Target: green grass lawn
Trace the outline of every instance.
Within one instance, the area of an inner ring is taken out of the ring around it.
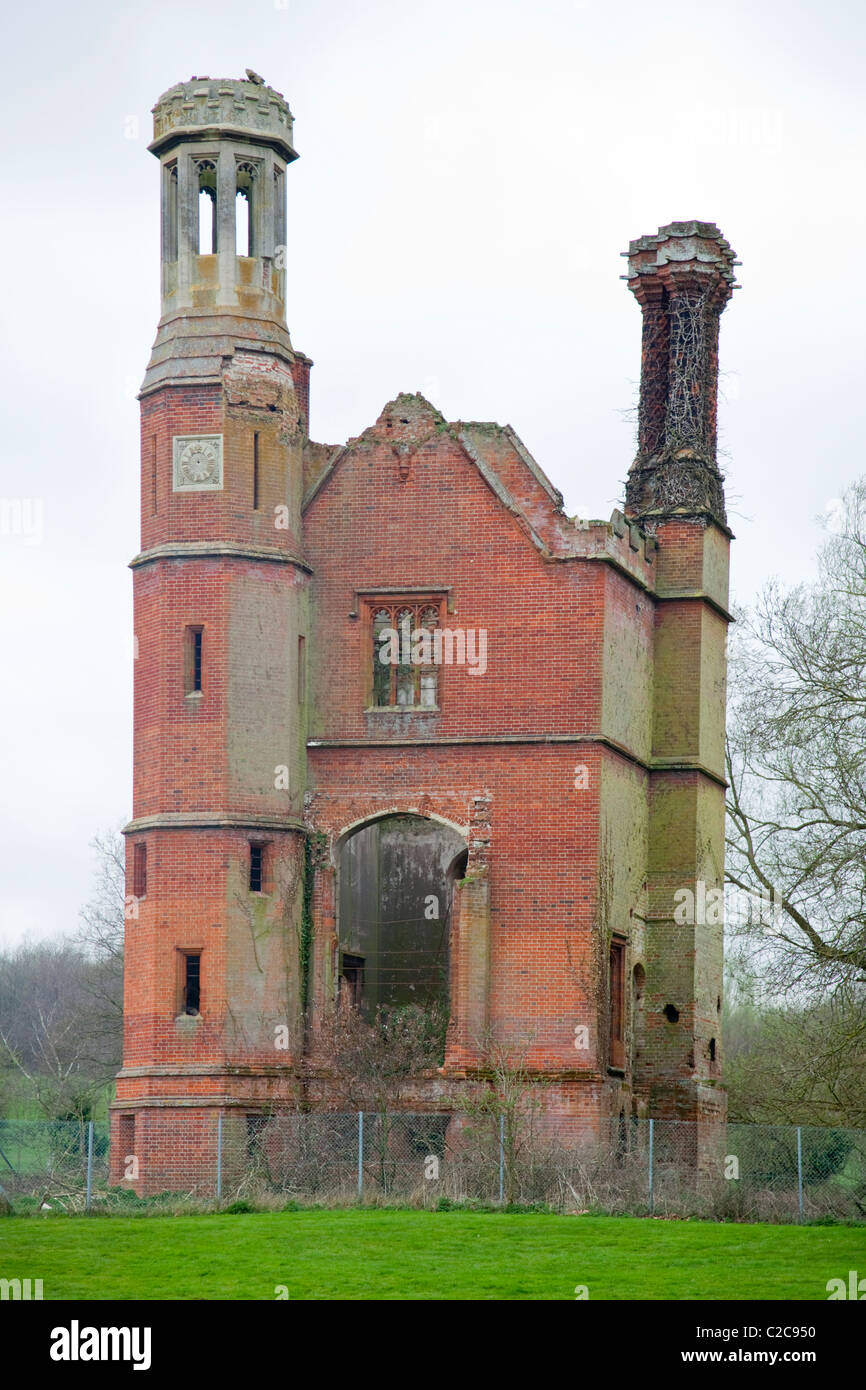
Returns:
[[[588,1285],[590,1300],[771,1299],[826,1300],[826,1281],[856,1268],[866,1275],[866,1229],[700,1223],[601,1217],[360,1209],[181,1217],[6,1218],[0,1221],[0,1278],[42,1278],[45,1300],[159,1299],[271,1300],[277,1285],[286,1285],[291,1299],[524,1300],[574,1299],[576,1285]]]

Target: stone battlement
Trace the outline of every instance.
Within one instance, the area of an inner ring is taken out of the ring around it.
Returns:
[[[148,149],[157,154],[174,141],[236,134],[241,138],[253,137],[273,144],[289,162],[297,157],[293,144],[293,117],[289,106],[283,95],[265,84],[243,79],[211,79],[203,77],[176,84],[161,95],[153,109],[154,139]]]

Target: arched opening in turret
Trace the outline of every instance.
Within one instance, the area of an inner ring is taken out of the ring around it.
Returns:
[[[198,198],[198,254],[203,255],[215,254],[217,250],[216,172],[216,165],[214,161],[204,159],[197,162],[196,167],[199,191]]]
[[[251,207],[248,194],[239,189],[236,195],[236,255],[247,257],[251,254],[250,247],[250,219]]]
[[[280,165],[275,163],[274,170],[273,208],[274,216],[273,228],[274,244],[274,289],[280,299],[285,299],[285,271],[287,251],[286,240],[286,212],[285,171]]]
[[[178,173],[176,160],[166,168],[165,209],[165,248],[164,259],[168,262],[176,262],[178,258]]]
[[[236,211],[236,252],[238,256],[249,257],[256,254],[254,231],[254,183],[257,172],[256,165],[248,161],[242,161],[237,166],[235,207]]]
[[[464,876],[468,856],[464,840],[455,828],[414,814],[394,814],[366,824],[345,839],[339,849],[338,995],[341,1003],[359,1008],[364,1017],[372,1022],[380,1010],[416,1009],[448,1022],[450,941],[454,882]]]

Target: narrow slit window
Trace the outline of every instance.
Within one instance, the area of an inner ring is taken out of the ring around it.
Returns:
[[[200,1014],[201,992],[201,974],[200,970],[201,958],[200,954],[185,953],[183,959],[183,997],[182,1002],[183,1012],[188,1015],[196,1015]]]
[[[260,483],[259,460],[259,436],[258,432],[253,432],[253,510],[259,510],[260,504]]]
[[[199,626],[188,626],[185,631],[185,651],[184,655],[185,675],[185,694],[202,693],[203,660],[203,628]]]
[[[263,890],[264,874],[264,845],[252,843],[250,847],[249,880],[249,890],[260,894]]]
[[[145,898],[147,890],[147,848],[145,844],[138,843],[134,846],[133,869],[133,897],[138,898]]]
[[[150,460],[151,482],[151,516],[157,515],[157,456],[156,435],[151,435],[151,456]]]
[[[624,1006],[625,958],[625,942],[615,940],[611,943],[609,960],[610,976],[610,1067],[617,1069],[625,1068],[625,1010]]]
[[[305,640],[305,636],[298,636],[298,700],[299,704],[303,704],[306,697],[306,663]]]

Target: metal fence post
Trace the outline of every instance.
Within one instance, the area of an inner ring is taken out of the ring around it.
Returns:
[[[501,1113],[499,1127],[499,1199],[500,1205],[504,1200],[504,1131],[505,1117]]]
[[[363,1193],[363,1169],[364,1147],[364,1118],[363,1111],[358,1111],[358,1196],[361,1200]]]
[[[85,1210],[89,1212],[91,1205],[92,1183],[93,1153],[94,1124],[92,1120],[88,1124],[87,1161],[86,1189]]]
[[[803,1176],[802,1153],[802,1138],[801,1127],[797,1126],[797,1159],[798,1181],[798,1197],[799,1219],[801,1223],[803,1219]]]
[[[648,1171],[648,1193],[649,1211],[651,1215],[654,1209],[654,1121],[651,1117],[649,1121]]]
[[[221,1200],[222,1192],[222,1154],[223,1132],[223,1111],[218,1111],[217,1134],[217,1158],[216,1181],[216,1197],[218,1201]]]

